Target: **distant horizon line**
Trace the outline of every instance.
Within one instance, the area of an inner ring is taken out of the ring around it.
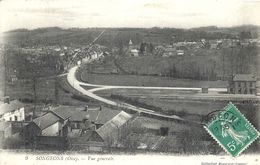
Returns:
[[[229,28],[244,27],[249,26],[253,27],[257,27],[260,28],[260,25],[252,24],[243,24],[239,25],[223,26],[212,25],[204,26],[196,26],[187,28],[185,27],[164,26],[160,26],[145,27],[137,26],[119,26],[115,27],[103,26],[105,27],[99,26],[100,27],[96,26],[80,27],[70,27],[52,26],[47,26],[32,28],[18,28],[12,29],[5,31],[0,32],[0,33],[4,33],[17,31],[20,30],[27,30],[31,31],[39,29],[56,28],[67,30],[70,29],[87,29],[91,28],[104,29],[114,29],[118,28],[125,29],[123,28],[136,29],[149,29],[153,28],[164,29],[170,28],[175,29],[182,29],[187,30],[201,28],[208,28],[212,27],[220,29],[223,28]]]

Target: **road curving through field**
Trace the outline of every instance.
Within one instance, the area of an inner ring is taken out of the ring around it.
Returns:
[[[149,87],[129,86],[114,86],[98,85],[81,82],[76,78],[76,74],[78,67],[79,66],[75,66],[70,69],[67,75],[67,80],[70,85],[76,90],[82,94],[89,97],[109,105],[115,106],[132,110],[137,112],[146,114],[154,116],[177,120],[185,121],[193,123],[200,124],[199,122],[193,121],[189,121],[180,117],[176,115],[166,115],[158,113],[148,109],[138,107],[125,103],[118,103],[105,98],[99,96],[93,93],[94,90],[92,89],[88,90],[84,89],[81,85],[93,87],[97,87],[93,89],[102,89],[102,90],[107,89],[115,89],[119,88],[132,89],[181,89],[183,90],[187,88],[167,87]],[[198,88],[192,88],[193,89],[196,90],[201,90]],[[189,91],[190,90],[192,89],[188,87]]]

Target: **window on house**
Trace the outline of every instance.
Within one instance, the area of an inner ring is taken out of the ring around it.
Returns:
[[[9,121],[12,121],[12,117],[11,118],[10,116]]]
[[[18,117],[16,116],[14,116],[14,120],[17,121],[18,119]]]
[[[252,81],[251,83],[250,81],[250,87],[254,86],[253,85]]]
[[[241,87],[241,82],[238,82],[238,87]]]

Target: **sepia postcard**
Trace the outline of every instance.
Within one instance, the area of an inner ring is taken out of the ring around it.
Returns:
[[[29,164],[63,164],[141,164],[163,164],[226,165],[259,165],[260,147],[260,22],[260,0],[85,0],[0,0],[0,165]]]

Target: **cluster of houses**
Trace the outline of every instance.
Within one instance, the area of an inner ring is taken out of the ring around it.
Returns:
[[[123,130],[128,130],[124,127],[133,119],[134,115],[121,111],[105,107],[96,107],[90,108],[86,107],[62,106],[51,107],[42,111],[38,116],[33,118],[33,114],[26,105],[17,100],[10,101],[10,99],[6,97],[0,105],[0,141],[3,143],[6,139],[14,137],[20,137],[24,142],[28,146],[36,148],[47,147],[62,148],[66,148],[70,147],[75,149],[82,148],[95,151],[102,151],[104,147],[116,145],[118,144],[118,138],[123,136]]]
[[[31,50],[31,48],[24,49],[26,53],[26,51],[30,50],[32,51],[30,56],[27,56],[27,60],[31,63],[34,63],[39,62],[38,60],[40,56],[48,54],[51,55],[55,56],[59,56],[64,62],[68,62],[71,58],[73,58],[77,57],[77,59],[83,59],[84,61],[88,61],[98,59],[103,53],[106,48],[106,47],[96,44],[93,45],[89,46],[76,47],[58,46],[47,46],[43,48],[35,48]]]
[[[118,111],[103,107],[95,108],[89,108],[87,107],[83,108],[67,106],[59,106],[50,109],[37,118],[33,119],[25,128],[23,132],[27,143],[36,145],[36,147],[43,146],[47,146],[79,148],[83,148],[93,150],[101,151],[104,146],[108,145],[116,144],[118,137],[114,135],[117,134],[122,128],[133,116],[123,111]]]
[[[87,56],[91,59],[93,58],[97,58],[95,54],[96,53],[89,54],[89,46],[74,47],[72,46],[61,46],[57,45],[51,46],[36,46],[20,48],[17,47],[12,45],[8,45],[4,46],[6,47],[2,46],[3,48],[2,49],[6,51],[8,49],[20,49],[18,50],[22,52],[21,54],[26,54],[26,57],[25,57],[28,62],[33,64],[34,63],[40,64],[45,61],[41,60],[44,56],[61,57],[61,59],[66,61],[75,56],[78,54],[85,57]],[[106,47],[97,44],[90,46],[91,51],[100,54],[100,51],[106,49]]]
[[[84,50],[80,56],[80,58],[83,63],[87,63],[92,61],[101,59],[102,58],[107,55],[109,55],[108,51],[106,51],[106,47],[96,44]]]
[[[66,106],[62,105],[58,106],[50,107],[41,110],[41,113],[33,117],[32,111],[24,104],[17,100],[4,99],[4,101],[0,106],[0,111],[1,115],[0,122],[0,141],[2,146],[6,139],[19,139],[22,143],[23,146],[16,146],[17,148],[24,147],[38,149],[59,149],[84,150],[98,152],[102,152],[106,151],[110,148],[124,148],[129,147],[133,149],[157,150],[169,140],[168,134],[169,128],[162,126],[151,127],[151,124],[143,124],[144,119],[139,113],[131,114],[121,110],[117,110],[106,107],[87,107]],[[147,131],[143,131],[144,128]]]
[[[181,150],[183,146],[178,145],[182,140],[182,130],[176,130],[176,128],[154,122],[138,113],[130,113],[120,110],[102,106],[91,107],[67,106],[62,105],[56,106],[51,106],[43,109],[36,115],[31,108],[18,100],[11,100],[6,96],[0,104],[0,143],[2,146],[6,139],[17,138],[24,142],[22,144],[29,148],[44,149],[48,148],[78,150],[84,150],[98,152],[103,152],[113,148],[129,148],[141,150],[147,150],[160,151],[165,150],[177,152]],[[234,94],[257,94],[257,83],[256,79],[253,75],[245,74],[238,74],[233,76],[229,83],[228,92]],[[209,141],[197,141],[202,146],[209,145]],[[183,126],[181,122],[176,121],[175,126]],[[169,143],[176,146],[169,149]]]
[[[82,62],[86,63],[91,61],[98,60],[105,56],[109,54],[107,50],[106,52],[106,47],[97,44],[91,45],[93,46],[78,47],[56,46],[36,47],[28,48],[30,47],[22,48],[16,48],[23,53],[20,53],[25,57],[23,57],[28,64],[37,65],[45,67],[45,66],[52,67],[57,71],[63,71],[72,60],[75,64],[79,64]],[[19,73],[13,68],[10,67],[6,69],[6,70],[8,83],[12,84],[16,83],[19,77]],[[8,47],[7,47],[4,49],[12,49]],[[39,72],[38,70],[34,70],[35,72]]]
[[[187,50],[209,49],[216,49],[229,48],[239,46],[241,46],[260,45],[260,40],[256,39],[246,39],[242,40],[236,39],[224,39],[210,40],[202,39],[199,41],[189,41],[175,42],[171,44],[155,44],[154,50],[153,54],[154,54],[165,57],[176,56],[181,56],[185,55]],[[149,53],[143,52],[145,53],[140,53],[140,45],[134,45],[132,41],[130,40],[127,48],[126,55],[136,57],[143,55],[149,55]]]
[[[68,62],[70,60],[75,58],[76,59],[75,61],[81,60],[84,62],[88,62],[99,59],[100,58],[104,55],[104,52],[108,52],[106,50],[107,48],[98,44],[94,44],[94,45],[78,47],[72,48],[74,47],[69,47],[65,46],[61,47],[56,47],[54,50],[55,52],[59,54],[59,55],[62,59],[64,62]]]

